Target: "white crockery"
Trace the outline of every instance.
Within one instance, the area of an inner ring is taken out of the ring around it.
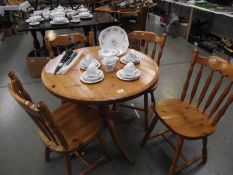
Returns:
[[[114,70],[116,62],[118,59],[118,57],[116,56],[107,56],[109,57],[105,57],[101,60],[102,66],[103,64],[104,69],[106,72],[110,72]]]
[[[113,49],[102,49],[98,51],[98,54],[101,59],[105,58],[103,57],[116,56],[117,55],[117,51]]]
[[[121,28],[117,26],[112,26],[107,28],[103,30],[102,30],[99,36],[99,41],[101,49],[113,49],[117,51],[117,54],[118,56],[122,54],[128,49],[129,45],[128,37],[125,31]]]
[[[86,70],[86,75],[87,73],[88,77],[93,78],[97,78],[98,74],[97,75],[98,69],[99,68],[97,68],[95,63],[93,62],[89,64]]]
[[[84,70],[86,70],[89,65],[89,64],[94,63],[95,63],[95,64],[98,69],[101,65],[102,64],[91,55],[89,54],[83,58],[80,63],[80,68]]]
[[[132,62],[127,63],[124,67],[123,70],[123,71],[126,75],[130,76],[134,76],[136,72],[136,70],[137,70]]]

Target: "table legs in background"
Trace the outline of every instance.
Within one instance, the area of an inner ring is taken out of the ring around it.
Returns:
[[[39,49],[40,47],[40,43],[37,37],[37,31],[31,31],[31,34],[33,38],[33,44],[35,49]],[[45,45],[45,39],[44,41],[45,34],[45,30],[38,31],[41,33],[41,34],[43,38],[43,45]]]

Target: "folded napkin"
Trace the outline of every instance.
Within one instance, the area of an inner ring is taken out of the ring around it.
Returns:
[[[57,56],[56,58],[52,59],[46,64],[45,69],[46,73],[54,74],[54,72],[57,66],[60,62],[62,58],[65,54],[65,52],[63,52],[63,53]],[[75,57],[69,65],[64,64],[62,68],[59,70],[57,74],[65,74],[76,62],[79,58],[80,58],[81,54],[79,51],[76,57]]]

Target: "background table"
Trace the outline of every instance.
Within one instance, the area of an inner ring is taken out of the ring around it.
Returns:
[[[36,26],[31,26],[27,23],[26,22],[18,26],[17,30],[20,32],[26,31],[30,31],[33,37],[34,41],[33,41],[35,50],[40,48],[40,44],[38,40],[36,32],[41,32],[41,33],[44,38],[45,34],[45,31],[48,30],[70,29],[79,28],[88,28],[88,30],[85,30],[85,35],[88,35],[90,28],[93,27],[95,37],[95,41],[97,44],[97,40],[96,27],[102,25],[112,25],[117,24],[117,20],[109,14],[107,13],[100,12],[96,12],[92,15],[95,16],[91,19],[85,20],[83,20],[79,23],[75,23],[69,22],[68,24],[62,25],[53,25],[48,21],[40,22],[42,23]]]
[[[73,102],[92,104],[99,106],[107,105],[127,101],[140,96],[143,94],[148,92],[152,86],[156,85],[159,75],[159,70],[156,62],[146,55],[142,54],[142,58],[140,64],[135,66],[140,70],[141,74],[139,79],[134,81],[122,81],[116,77],[116,72],[120,69],[124,67],[124,64],[117,62],[115,70],[112,72],[104,72],[104,80],[98,83],[94,84],[85,84],[80,81],[80,76],[83,71],[80,68],[79,63],[82,58],[87,54],[91,54],[97,59],[99,59],[97,51],[101,48],[99,47],[88,47],[77,50],[82,53],[81,57],[77,62],[66,74],[62,75],[55,75],[46,73],[44,69],[41,77],[45,86],[51,93],[60,98],[66,100]],[[131,156],[122,145],[114,122],[114,118],[110,116],[104,116],[104,118],[114,141],[116,145],[126,159],[130,164],[134,164],[134,160]],[[102,66],[99,68],[103,70]]]

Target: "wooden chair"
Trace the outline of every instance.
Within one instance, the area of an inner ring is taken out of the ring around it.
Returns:
[[[167,99],[157,102],[154,109],[156,114],[150,126],[141,143],[143,147],[149,138],[150,139],[161,136],[175,149],[175,154],[168,174],[172,175],[178,172],[192,164],[202,159],[203,163],[207,161],[207,137],[215,132],[217,124],[224,114],[228,107],[233,101],[232,85],[233,83],[233,65],[220,58],[211,56],[209,57],[205,57],[198,55],[198,50],[196,49],[193,54],[191,63],[182,93],[180,99]],[[184,140],[198,140],[202,139],[203,146],[201,155],[194,158],[195,159],[188,160],[181,151],[183,146]],[[162,131],[155,135],[150,136],[153,129],[158,120],[159,119],[169,130]],[[178,141],[176,145],[171,142],[165,134],[169,132],[169,131],[178,136]],[[179,157],[184,161],[184,164],[177,166],[177,161]],[[202,76],[207,68],[211,72],[207,74],[207,79]],[[189,88],[191,92],[190,98],[186,98]],[[204,80],[204,83],[203,87],[199,85],[199,82]],[[192,72],[195,68],[199,69],[197,73]],[[191,88],[191,79],[194,78],[193,86]],[[200,89],[200,94],[195,92]],[[210,91],[208,94],[208,89],[212,89]],[[227,83],[223,83],[224,80]]]
[[[166,40],[167,33],[163,33],[163,34],[161,37],[156,34],[152,32],[140,31],[133,31],[132,33],[128,33],[129,43],[130,43],[129,47],[139,51],[141,51],[148,55],[157,62],[157,63],[159,67],[161,59],[163,52],[163,50]],[[144,95],[144,106],[143,108],[137,107],[133,107],[128,105],[122,104],[121,105],[121,106],[135,109],[141,111],[143,111],[145,115],[144,125],[145,131],[149,128],[148,127],[150,119],[150,114],[153,110],[153,108],[155,101],[154,95],[153,93],[156,88],[157,88],[157,83],[150,91],[150,92]],[[151,105],[149,108],[148,103],[148,94],[152,95],[151,96]],[[149,50],[148,48],[150,43],[153,45],[152,52],[150,53],[147,51]],[[144,48],[140,45],[142,45],[142,42],[144,42],[145,46]],[[158,54],[156,54],[156,51],[158,51]],[[158,44],[158,48],[157,46]]]
[[[8,75],[12,81],[8,85],[8,89],[10,93],[19,104],[28,114],[38,127],[38,132],[46,147],[45,152],[45,157],[46,161],[49,161],[49,156],[52,151],[64,154],[66,165],[67,175],[72,175],[71,160],[71,154],[76,156],[88,167],[83,171],[82,171],[81,175],[85,174],[91,170],[98,164],[104,160],[107,156],[101,156],[98,160],[91,164],[88,163],[80,153],[81,150],[90,143],[93,139],[97,138],[100,142],[103,149],[104,149],[105,153],[109,155],[104,139],[101,133],[102,126],[102,122],[101,118],[96,111],[89,107],[84,105],[80,105],[72,104],[68,102],[61,105],[54,111],[50,112],[48,108],[44,102],[40,102],[36,104],[34,104],[30,96],[24,88],[15,73],[11,71]]]
[[[141,6],[140,11],[135,17],[135,14],[128,16],[130,15],[123,15],[119,18],[119,22],[121,25],[121,27],[125,29],[127,33],[134,31],[134,30],[138,30],[145,31],[146,29],[147,18],[149,10],[149,8],[147,7],[142,7]]]
[[[55,36],[57,35],[47,34],[45,37],[45,44],[51,58],[52,58],[57,54],[55,53],[56,51],[58,55],[60,53],[59,48],[59,47],[63,47],[66,49],[74,47],[76,45],[81,44],[83,48],[84,47],[88,45],[90,46],[94,46],[94,36],[93,32],[90,32],[88,37],[85,36],[79,33],[77,33],[61,35]]]

